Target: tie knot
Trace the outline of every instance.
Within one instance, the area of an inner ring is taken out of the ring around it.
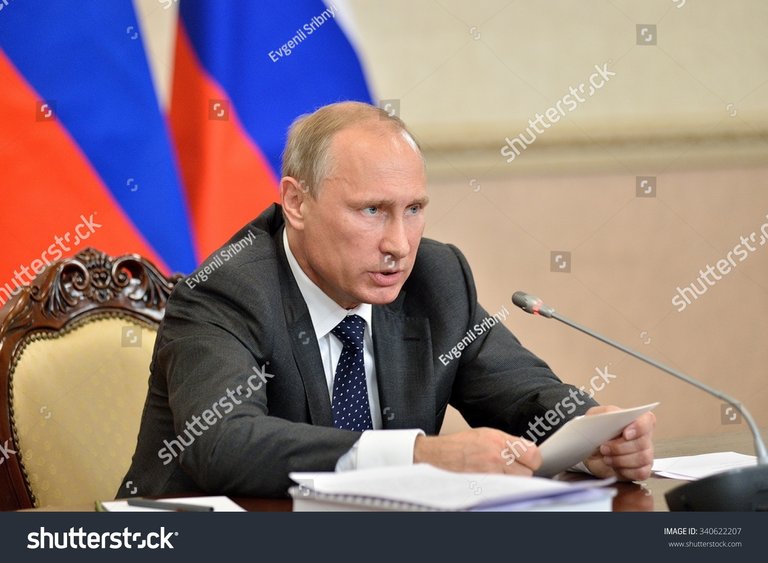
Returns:
[[[362,349],[364,341],[365,322],[363,318],[355,314],[346,316],[331,332],[345,345],[350,345]]]

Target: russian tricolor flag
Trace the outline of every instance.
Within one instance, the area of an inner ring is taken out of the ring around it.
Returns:
[[[372,101],[359,59],[339,24],[337,6],[317,0],[228,0],[180,0],[169,115],[161,110],[132,0],[44,1],[0,0],[0,190],[0,235],[4,238],[0,255],[0,305],[47,263],[92,245],[111,254],[138,252],[169,271],[188,273],[231,234],[277,198],[280,157],[287,127],[295,117],[330,102],[348,99]],[[158,8],[171,3],[159,0]]]

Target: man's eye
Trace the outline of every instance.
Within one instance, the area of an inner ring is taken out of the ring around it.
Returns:
[[[421,209],[421,205],[415,204],[417,205],[413,205],[408,208],[408,212],[413,215],[415,215],[419,213]]]
[[[378,208],[375,206],[370,206],[363,209],[364,213],[368,215],[376,215],[378,212]]]

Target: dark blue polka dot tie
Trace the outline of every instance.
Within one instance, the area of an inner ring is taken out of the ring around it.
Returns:
[[[346,317],[331,331],[344,345],[336,368],[334,380],[332,406],[334,427],[348,430],[361,431],[372,429],[372,422],[368,398],[364,361],[364,342],[365,320],[358,315],[354,314]]]

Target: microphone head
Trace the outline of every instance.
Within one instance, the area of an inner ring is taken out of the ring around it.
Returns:
[[[512,299],[513,304],[530,314],[539,315],[547,318],[551,318],[554,312],[554,309],[543,304],[543,301],[539,298],[522,291],[518,291],[513,294]]]

